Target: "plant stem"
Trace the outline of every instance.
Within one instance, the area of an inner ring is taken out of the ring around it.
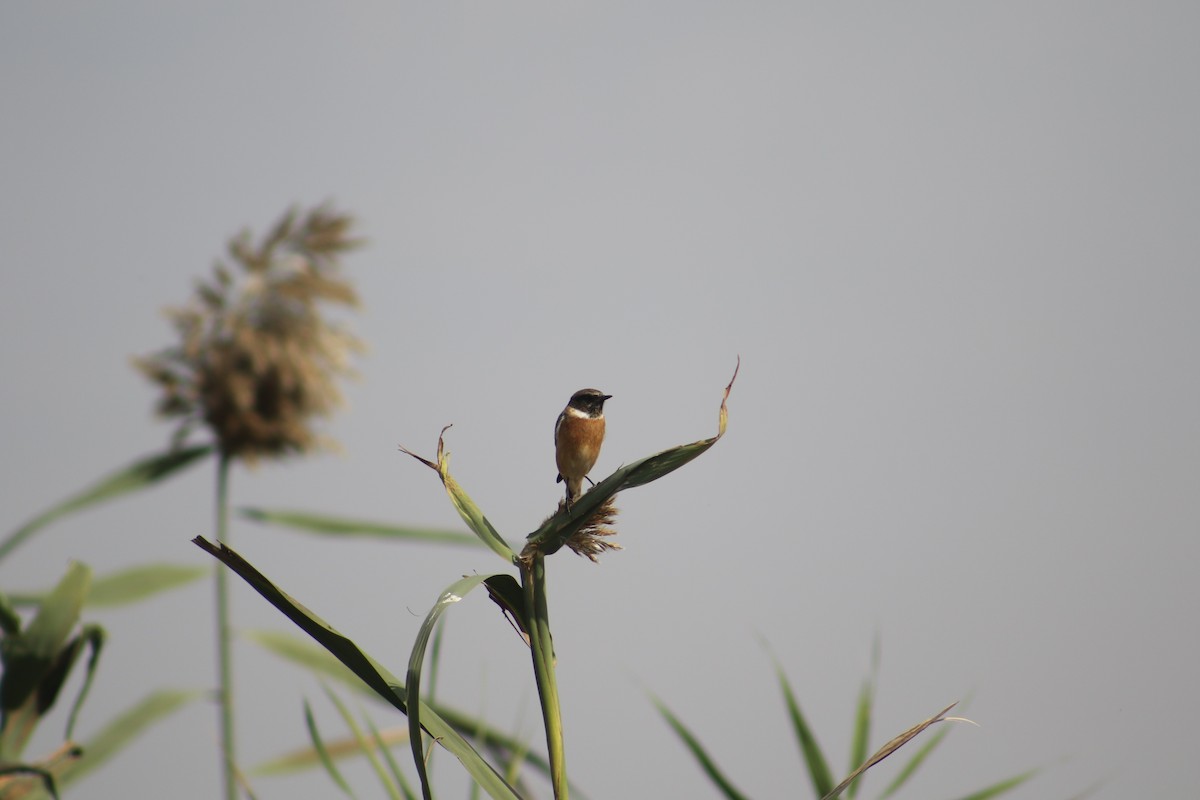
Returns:
[[[530,622],[530,642],[535,675],[544,721],[554,796],[556,800],[568,800],[568,790],[561,714],[554,670],[554,655],[552,638],[550,633],[546,595],[544,557],[540,551],[535,551],[530,559],[522,562],[521,571],[527,611]]]
[[[218,691],[221,743],[220,756],[225,800],[237,800],[237,794],[233,707],[230,605],[228,578],[228,570],[218,567],[215,574],[217,655],[218,661]],[[219,542],[228,544],[228,481],[231,459],[223,453],[218,457],[216,497],[216,537]]]

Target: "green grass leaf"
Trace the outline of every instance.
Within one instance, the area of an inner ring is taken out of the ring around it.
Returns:
[[[379,730],[370,717],[366,715],[365,720],[372,737],[371,742],[383,757],[387,764],[393,779],[403,794],[404,800],[416,800],[416,796],[412,788],[409,784],[392,753],[391,748],[392,742],[387,735]],[[471,783],[472,790],[478,792],[477,784]]]
[[[808,723],[801,710],[792,687],[781,664],[772,656],[777,677],[788,711],[790,720],[816,795],[822,797],[829,793],[833,786],[833,777],[827,761]]]
[[[203,566],[191,566],[172,564],[149,564],[135,567],[99,577],[94,582],[85,603],[89,607],[115,607],[138,602],[158,594],[187,585],[211,573],[211,569]]]
[[[730,781],[718,767],[701,743],[681,721],[656,697],[650,698],[668,724],[689,750],[700,765],[702,769],[727,800],[747,800],[746,796],[736,789]]]
[[[1037,774],[1040,770],[1034,769],[1018,775],[1001,781],[988,787],[964,796],[959,800],[989,800],[1007,792],[1019,786]]]
[[[328,687],[323,687],[327,696],[333,704],[354,738],[359,749],[367,759],[380,782],[385,792],[391,800],[401,800],[399,789],[393,782],[384,770],[371,743],[369,742],[354,718],[345,705]]]
[[[425,459],[403,447],[400,450],[437,472],[452,503],[463,520],[482,542],[510,564],[516,561],[515,553],[474,502],[451,475],[449,471],[449,454],[444,447],[444,433],[451,426],[445,426],[439,435],[435,462]]]
[[[409,700],[409,728],[410,744],[425,800],[431,800],[432,794],[429,784],[425,760],[421,720],[423,709],[412,701],[418,700],[425,652],[430,636],[440,617],[450,606],[459,602],[471,591],[491,575],[473,575],[458,580],[444,590],[426,617],[415,640],[409,662],[407,676],[407,696]]]
[[[101,502],[151,486],[182,470],[212,453],[214,449],[210,444],[165,452],[142,459],[123,469],[110,474],[95,484],[29,520],[0,543],[0,561],[39,530],[58,518]]]
[[[366,685],[360,677],[327,649],[287,632],[249,629],[239,632],[241,637],[258,645],[275,655],[312,672],[317,675],[334,680],[346,687],[375,700],[382,700],[378,692]]]
[[[337,768],[327,749],[321,736],[309,702],[304,700],[304,714],[306,726],[312,743],[312,748],[317,760],[324,768],[326,772],[343,793],[354,800],[355,796],[352,790],[341,773]]]
[[[326,516],[308,513],[245,508],[238,511],[245,518],[268,525],[274,525],[320,535],[345,538],[350,537],[359,537],[397,541],[425,542],[476,547],[482,544],[480,538],[472,533],[439,529],[417,528]]]
[[[869,743],[871,714],[874,688],[874,683],[872,679],[866,679],[861,687],[856,706],[855,721],[851,749],[850,769],[863,762],[867,755]],[[848,789],[847,796],[853,799],[856,795],[861,782],[853,782]]]
[[[3,728],[0,732],[0,761],[17,762],[25,746],[42,716],[53,704],[85,642],[82,636],[71,637],[79,622],[81,608],[90,587],[91,573],[89,567],[73,561],[63,577],[41,603],[35,616],[20,634],[5,640],[0,656],[3,661],[3,673],[0,677],[0,705]],[[94,648],[98,646],[101,635],[88,634]],[[86,680],[82,692],[88,690]]]
[[[230,568],[269,602],[334,655],[386,701],[407,714],[406,689],[396,678],[347,638],[281,590],[233,550],[224,545],[215,545],[199,536],[192,541]],[[430,707],[422,704],[420,710],[423,728],[443,746],[456,756],[472,776],[490,796],[499,800],[516,800],[519,796],[487,762],[466,741],[460,733]]]
[[[152,725],[206,694],[199,690],[161,690],[150,695],[112,721],[83,742],[83,756],[67,770],[62,781],[64,785],[72,784],[106,763]]]

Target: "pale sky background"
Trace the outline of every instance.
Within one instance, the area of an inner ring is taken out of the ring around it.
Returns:
[[[805,777],[760,635],[777,653],[838,773],[846,767],[854,697],[878,636],[882,653],[874,746],[957,698],[981,727],[958,727],[904,796],[949,799],[1034,766],[1046,769],[1012,797],[1065,799],[1101,780],[1096,798],[1199,796],[1198,745],[1200,368],[1200,7],[1192,3],[821,4],[672,2],[214,3],[6,3],[0,13],[0,402],[0,532],[167,441],[171,428],[151,416],[155,394],[128,361],[172,342],[161,307],[181,303],[239,228],[265,229],[289,204],[330,200],[358,217],[370,245],[345,262],[366,303],[353,328],[371,345],[345,410],[326,427],[345,452],[234,475],[233,502],[460,529],[435,475],[396,450],[400,443],[429,456],[445,423],[456,475],[509,540],[520,541],[556,502],[551,426],[570,393],[586,385],[608,391],[609,437],[595,473],[715,431],[721,391],[741,354],[726,440],[678,474],[620,497],[620,551],[596,566],[565,551],[548,565],[570,776],[594,798],[717,796],[645,696],[656,692],[693,728],[742,790],[757,798],[808,796]],[[442,589],[464,573],[505,568],[489,551],[331,542],[238,523],[233,544],[263,571],[401,675],[421,618]],[[211,532],[211,464],[157,490],[55,524],[0,565],[0,588],[19,591],[51,585],[74,557],[101,573],[147,561],[206,563],[189,538]],[[153,688],[212,685],[211,591],[205,582],[139,607],[92,614],[112,635],[78,731],[84,737]],[[541,742],[529,656],[482,593],[450,612],[441,698]],[[169,719],[69,797],[215,797],[215,711],[199,704]],[[330,737],[344,730],[314,679],[243,643],[237,655],[241,756],[250,765],[306,742],[300,703],[310,697]],[[254,783],[262,799],[338,795],[322,772]],[[241,627],[294,630],[273,608],[239,584],[235,612]],[[437,779],[443,797],[466,797],[462,770],[443,752]],[[877,795],[901,760],[871,776],[863,796]],[[373,777],[351,769],[360,797],[378,796]],[[366,706],[382,727],[405,723],[387,707]],[[62,732],[61,713],[37,741],[47,750]]]

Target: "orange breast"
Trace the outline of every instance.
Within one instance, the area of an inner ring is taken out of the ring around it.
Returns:
[[[556,461],[559,472],[565,477],[581,478],[589,473],[597,460],[605,434],[605,423],[603,418],[593,419],[573,418],[569,417],[559,426],[556,437]]]

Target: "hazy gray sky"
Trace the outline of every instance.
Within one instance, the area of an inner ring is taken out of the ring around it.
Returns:
[[[551,599],[571,776],[595,798],[716,796],[645,697],[657,693],[700,735],[741,788],[757,798],[796,796],[805,780],[760,635],[771,642],[839,773],[846,764],[853,700],[877,636],[882,650],[875,745],[956,698],[982,727],[956,729],[906,796],[948,799],[1034,766],[1046,771],[1014,796],[1062,799],[1102,779],[1096,798],[1199,795],[1195,753],[1200,447],[1200,224],[1200,13],[1192,3],[793,4],[779,3],[221,3],[199,4],[7,4],[0,13],[0,355],[2,531],[116,466],[163,447],[171,429],[151,417],[154,393],[127,360],[172,341],[160,307],[180,303],[238,228],[264,229],[288,204],[329,200],[357,215],[370,245],[346,262],[366,302],[354,328],[371,346],[346,410],[328,426],[346,452],[234,476],[234,501],[444,527],[460,526],[433,473],[396,451],[399,442],[429,456],[445,423],[456,476],[510,540],[523,538],[555,504],[552,422],[570,393],[585,385],[608,391],[609,436],[596,473],[715,431],[720,392],[741,354],[726,440],[680,473],[621,497],[621,551],[595,566],[566,552],[550,562]],[[233,542],[253,563],[399,673],[422,617],[443,587],[464,573],[504,568],[491,553],[319,541],[239,523]],[[0,567],[3,590],[49,585],[75,557],[103,572],[145,561],[205,562],[188,539],[210,531],[212,472],[205,468],[148,495],[89,512],[46,531]],[[79,728],[84,736],[153,687],[212,685],[210,588],[201,584],[136,609],[94,614],[112,636]],[[451,612],[441,697],[536,738],[536,697],[527,653],[482,595]],[[213,797],[217,788],[214,711],[199,705],[171,718],[76,795]],[[245,644],[238,649],[241,744],[248,765],[305,742],[300,698],[310,697],[331,736],[343,729],[314,681]],[[337,790],[316,772],[300,780],[257,780],[258,797],[329,797]],[[240,586],[235,611],[243,628],[289,629],[278,613]],[[456,763],[438,759],[445,795],[465,797]],[[877,794],[898,765],[883,765],[866,789]],[[403,725],[401,717],[372,707],[379,725]],[[359,793],[371,796],[374,779],[354,771]]]

